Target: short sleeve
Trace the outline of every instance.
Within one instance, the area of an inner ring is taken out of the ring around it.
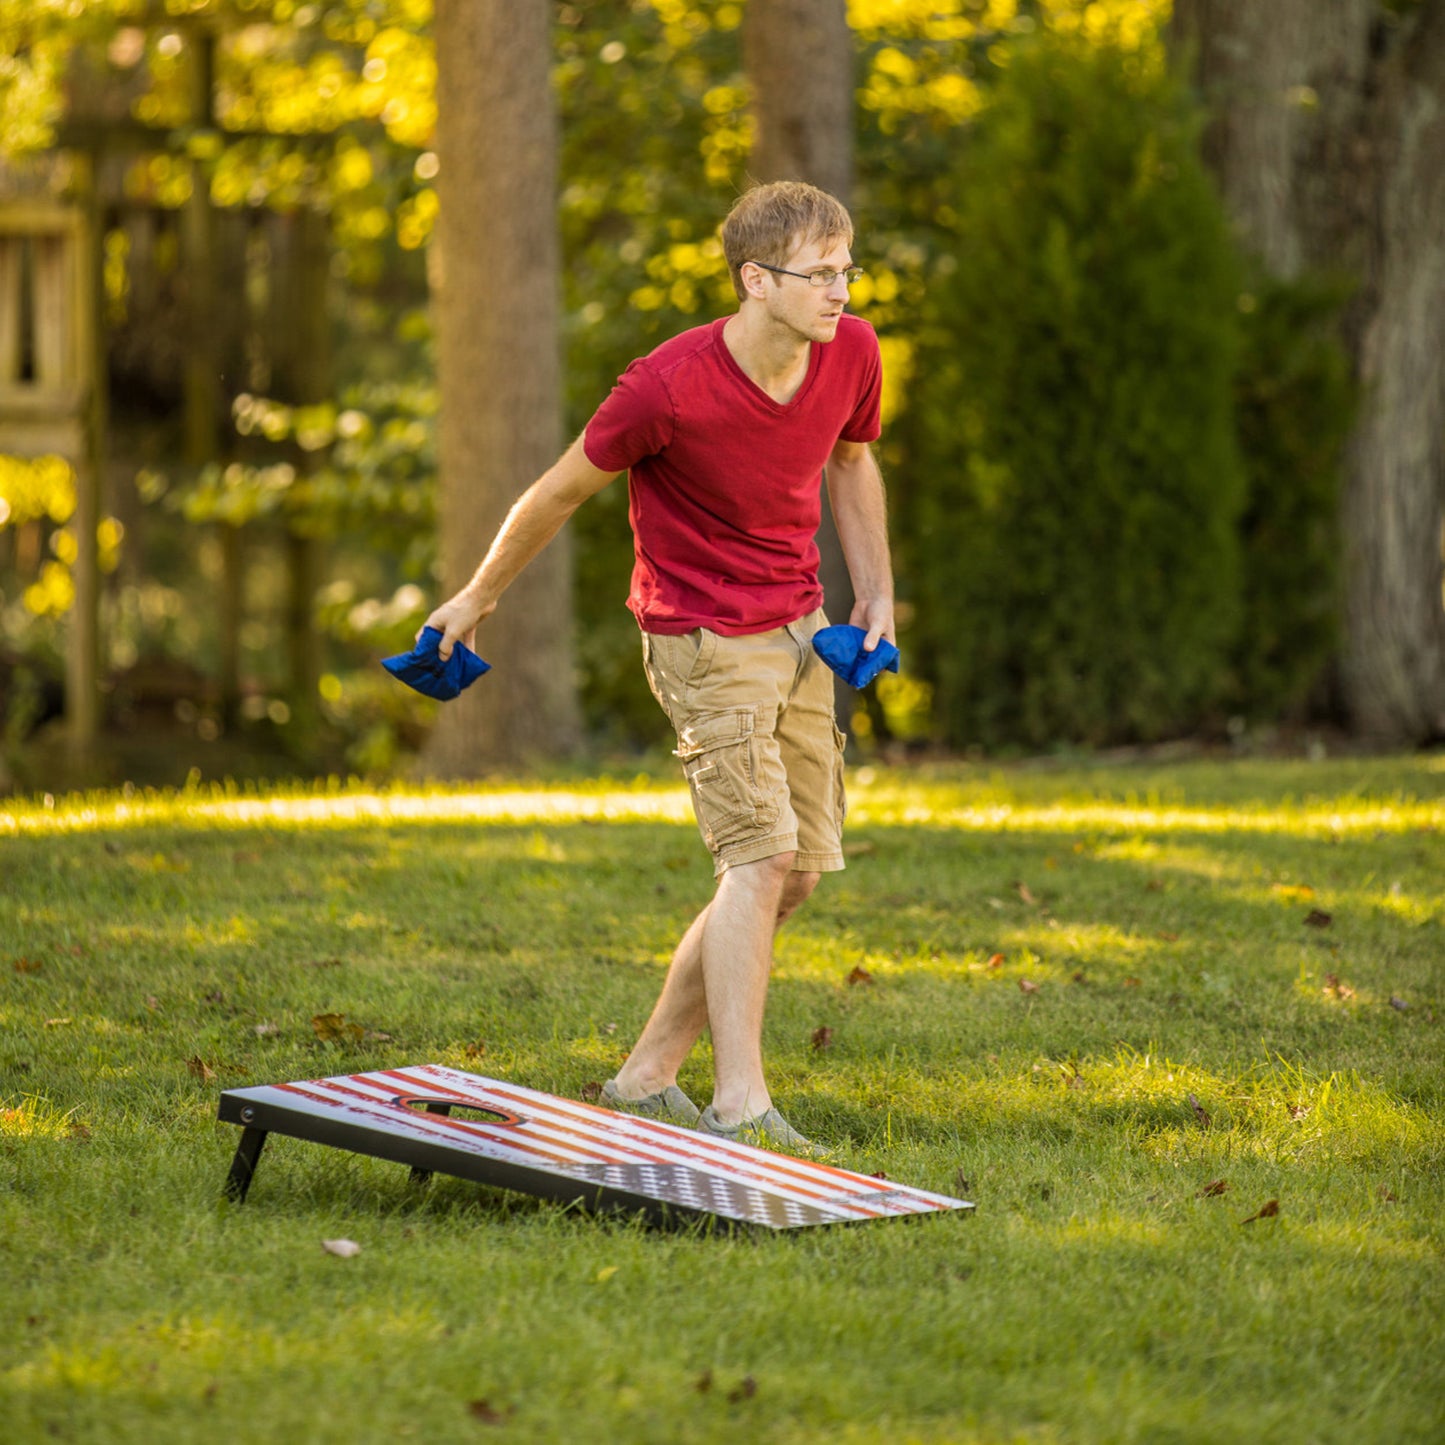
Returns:
[[[658,453],[671,441],[675,427],[675,410],[670,392],[656,370],[642,358],[629,366],[587,424],[584,436],[584,451],[589,461],[601,470],[615,472],[627,470],[646,457]]]
[[[864,339],[864,354],[859,363],[858,402],[839,435],[842,440],[864,443],[872,442],[881,435],[881,400],[882,374],[881,357],[876,335],[870,326],[861,332]]]

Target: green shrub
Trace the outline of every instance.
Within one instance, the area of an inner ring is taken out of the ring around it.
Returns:
[[[1197,157],[1197,117],[1161,64],[1146,55],[1052,38],[1017,50],[991,105],[959,151],[955,180],[955,252],[934,270],[905,422],[906,471],[896,484],[905,577],[917,608],[912,655],[937,685],[936,725],[951,745],[1149,739],[1192,726],[1223,694],[1239,613],[1239,519],[1244,483],[1234,437],[1231,390],[1239,341],[1238,263],[1219,203]]]

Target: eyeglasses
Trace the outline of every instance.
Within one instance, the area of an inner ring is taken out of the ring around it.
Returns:
[[[864,269],[854,266],[841,271],[830,268],[825,268],[806,273],[801,273],[755,261],[751,263],[768,271],[807,280],[811,286],[819,288],[829,287],[841,276],[849,286],[858,282],[865,274]]]

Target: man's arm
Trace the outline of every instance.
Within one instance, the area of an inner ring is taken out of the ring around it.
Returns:
[[[555,465],[527,489],[512,507],[472,579],[462,589],[432,612],[426,624],[443,632],[438,654],[445,661],[459,639],[471,647],[477,624],[493,612],[502,593],[551,540],[581,504],[608,484],[618,473],[599,470],[588,459],[583,448],[585,432],[576,439]]]
[[[885,495],[881,474],[868,444],[838,440],[827,464],[826,477],[831,507],[856,598],[849,621],[867,631],[863,649],[873,651],[880,637],[895,643],[893,582],[887,531]]]

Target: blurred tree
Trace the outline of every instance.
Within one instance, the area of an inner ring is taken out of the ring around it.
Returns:
[[[1193,73],[1214,117],[1205,141],[1205,151],[1246,240],[1274,275],[1290,279],[1306,271],[1347,272],[1358,284],[1344,315],[1344,337],[1363,391],[1357,425],[1346,455],[1343,505],[1344,600],[1343,690],[1349,715],[1362,733],[1399,742],[1445,735],[1445,609],[1442,605],[1442,524],[1445,520],[1445,320],[1445,5],[1436,0],[1279,0],[1265,7],[1248,0],[1176,0],[1172,44]]]
[[[560,268],[557,223],[557,120],[551,84],[551,0],[439,0],[435,15],[439,208],[431,265],[439,383],[443,400],[439,431],[442,588],[448,594],[468,580],[517,495],[554,462],[561,448],[562,395],[558,344]],[[572,608],[569,539],[564,531],[513,585],[482,637],[483,652],[498,668],[496,677],[442,710],[422,761],[429,770],[453,777],[565,754],[579,742],[580,724],[572,656]]]
[[[848,205],[851,200],[854,158],[854,41],[848,25],[846,0],[748,0],[742,27],[743,59],[755,122],[754,141],[747,168],[754,181],[803,180],[826,190]],[[825,604],[833,621],[847,621],[854,603],[851,581],[825,491],[818,540]],[[853,691],[840,678],[834,688],[839,719],[846,727],[857,699]]]

